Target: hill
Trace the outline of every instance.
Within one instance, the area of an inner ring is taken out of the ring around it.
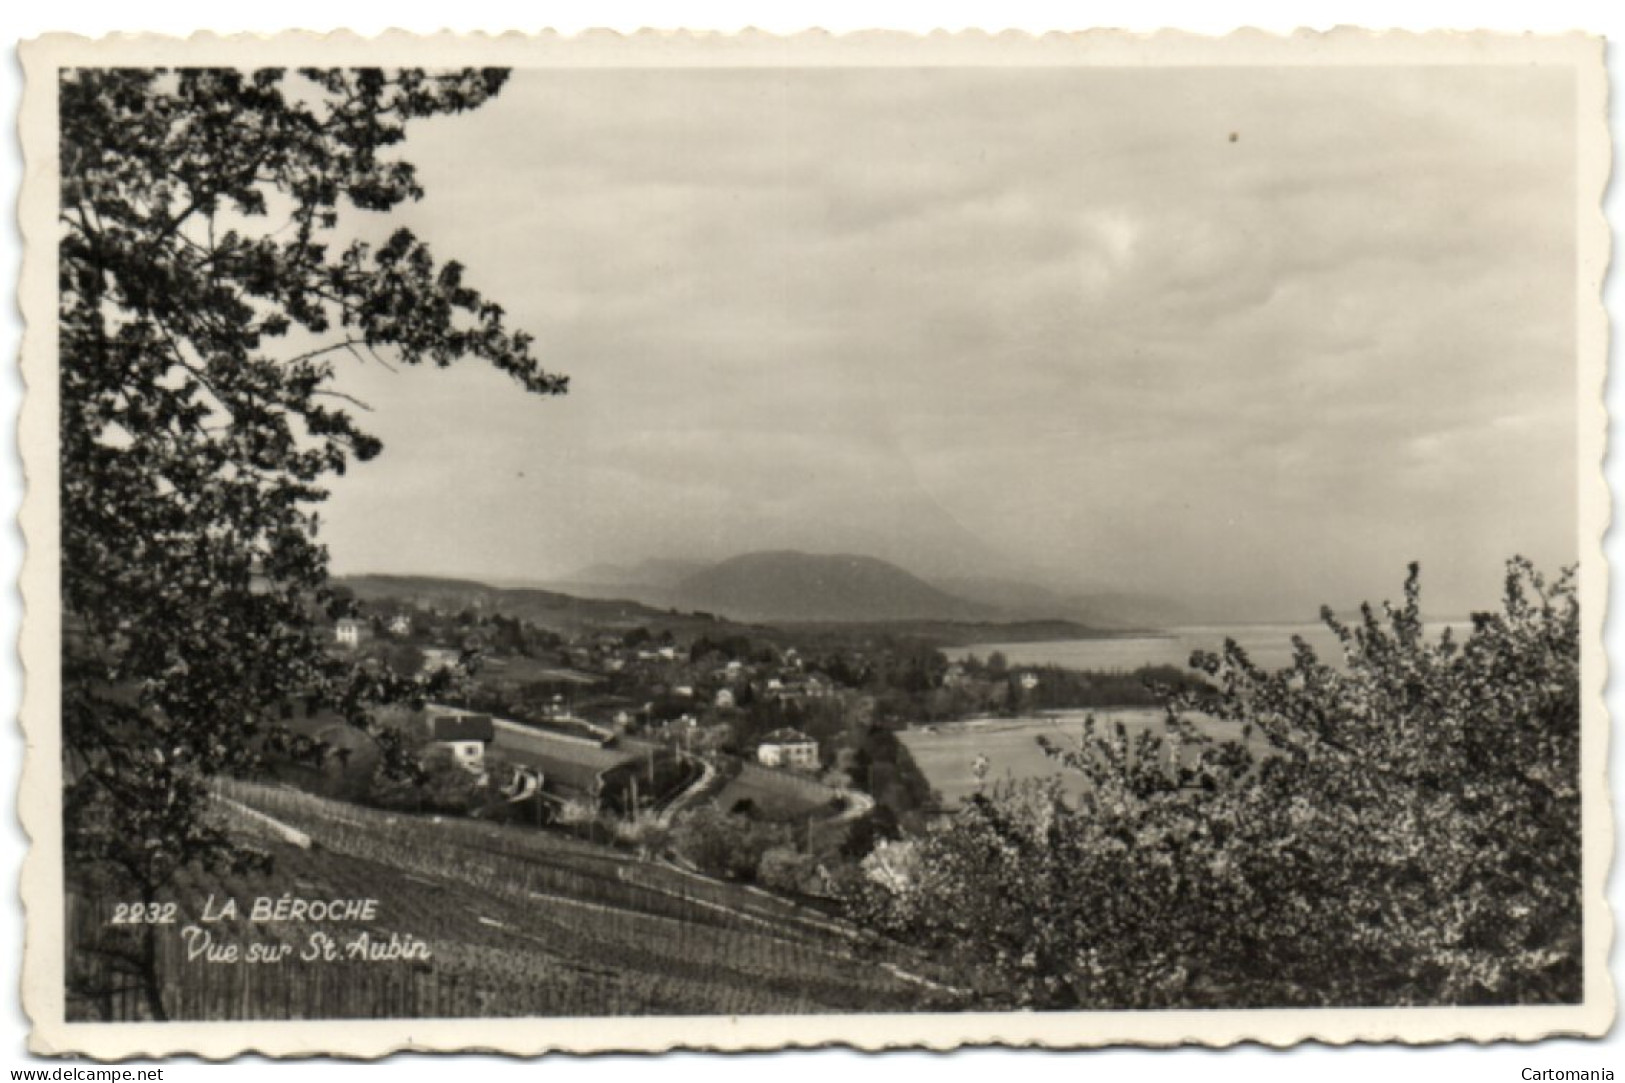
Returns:
[[[996,610],[956,596],[931,585],[899,567],[876,558],[847,554],[825,555],[791,551],[763,551],[736,556],[685,578],[675,590],[679,606],[720,613],[736,619],[802,622],[862,622],[908,620],[980,620],[996,615]]]
[[[453,612],[471,608],[526,620],[537,626],[566,635],[597,629],[626,629],[643,626],[653,632],[665,630],[715,633],[721,622],[705,614],[682,613],[669,609],[659,609],[628,598],[589,598],[538,588],[504,588],[477,581],[442,577],[363,574],[335,578],[334,585],[348,589],[362,602],[391,599]]]
[[[782,551],[744,554],[691,574],[675,587],[660,588],[673,608],[663,608],[628,584],[600,586],[607,592],[625,589],[618,597],[589,597],[535,586],[503,587],[472,580],[430,576],[364,574],[337,578],[334,582],[364,602],[388,599],[454,612],[469,608],[519,618],[564,635],[642,627],[656,634],[669,629],[674,635],[723,635],[738,632],[776,637],[788,632],[859,637],[876,633],[939,645],[1094,638],[1154,624],[1127,618],[1146,609],[1132,605],[1094,606],[1086,599],[1046,606],[1035,588],[1001,592],[998,581],[982,581],[977,597],[967,598],[935,586],[885,561],[856,555],[819,555]],[[1003,598],[1007,605],[992,604],[983,598]]]
[[[629,600],[662,610],[672,607],[722,611],[744,619],[859,622],[888,619],[1019,622],[1060,621],[1094,630],[1119,632],[1163,628],[1196,622],[1198,613],[1186,604],[1152,594],[1046,585],[1020,578],[993,575],[919,576],[893,564],[858,556],[822,557],[790,552],[756,552],[716,564],[690,560],[653,558],[633,564],[594,563],[562,579],[497,581],[499,586],[532,588],[595,600]],[[903,595],[912,600],[900,618],[894,608],[878,619],[867,605],[858,607],[862,615],[835,611],[836,605],[819,606],[814,617],[803,602],[725,595],[734,608],[721,604],[713,580],[737,575],[740,561],[762,563],[788,559],[801,563],[838,561],[867,562],[888,568],[912,580]],[[684,590],[691,581],[696,581],[692,593]],[[920,592],[921,585],[938,593]]]

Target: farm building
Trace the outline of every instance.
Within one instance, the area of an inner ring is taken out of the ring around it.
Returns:
[[[568,798],[589,797],[596,800],[604,788],[603,775],[638,763],[640,758],[637,753],[603,745],[595,740],[525,727],[503,724],[501,744],[508,757],[535,769],[545,777],[545,789],[554,795]]]
[[[784,728],[769,733],[760,742],[757,752],[758,761],[765,766],[816,769],[819,762],[818,742],[806,734],[794,729]]]
[[[424,720],[427,735],[432,745],[447,748],[458,764],[475,773],[483,773],[486,748],[495,738],[494,724],[490,715],[473,713],[455,708],[430,705],[425,711]]]

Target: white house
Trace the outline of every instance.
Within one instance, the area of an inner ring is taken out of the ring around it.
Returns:
[[[447,748],[456,763],[472,773],[483,776],[485,772],[485,754],[495,735],[493,720],[490,715],[471,712],[455,708],[430,705],[425,712],[425,723],[431,746]]]
[[[421,652],[423,658],[422,671],[426,674],[432,674],[441,670],[454,668],[459,662],[461,657],[461,652],[455,649],[438,647],[424,647]]]
[[[1030,672],[1025,672],[1020,675],[1019,680],[1020,687],[1025,691],[1031,692],[1038,687],[1040,683],[1040,679],[1037,675]]]
[[[717,708],[733,708],[736,704],[736,698],[734,692],[728,688],[722,688],[717,691],[715,695],[714,704]]]
[[[335,640],[339,645],[352,648],[359,646],[369,631],[364,622],[355,618],[345,617],[338,620],[335,625]]]
[[[819,762],[818,742],[806,734],[790,728],[781,728],[770,733],[762,738],[757,751],[758,760],[762,765],[770,767],[788,767],[804,769],[817,769]]]

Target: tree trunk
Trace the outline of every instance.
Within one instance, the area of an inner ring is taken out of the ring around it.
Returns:
[[[169,1018],[163,1002],[163,987],[159,967],[157,939],[158,925],[148,923],[143,926],[140,960],[140,973],[141,987],[149,1014],[153,1022],[166,1022]],[[154,892],[148,887],[142,894],[145,909],[150,912],[154,899]]]

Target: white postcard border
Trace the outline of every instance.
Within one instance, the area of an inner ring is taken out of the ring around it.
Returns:
[[[1607,965],[1615,929],[1605,895],[1615,836],[1608,783],[1609,723],[1603,696],[1608,670],[1602,635],[1608,575],[1600,541],[1610,522],[1609,493],[1602,472],[1608,418],[1603,399],[1609,329],[1600,296],[1611,244],[1601,207],[1611,155],[1606,116],[1607,90],[1602,41],[1578,34],[1550,37],[1453,33],[1339,31],[1280,36],[1247,30],[1219,39],[1169,32],[1146,36],[1107,31],[1065,35],[907,34],[802,35],[592,32],[581,36],[350,34],[167,38],[121,35],[95,40],[60,34],[24,43],[21,50],[27,84],[20,126],[26,173],[19,214],[26,251],[19,298],[26,325],[22,363],[27,394],[18,433],[28,486],[20,519],[27,549],[21,585],[25,608],[21,653],[27,680],[22,709],[27,751],[18,809],[31,843],[20,885],[28,922],[22,1000],[33,1026],[29,1047],[37,1053],[114,1059],[187,1053],[216,1059],[251,1051],[275,1055],[377,1057],[402,1049],[511,1053],[775,1049],[841,1045],[868,1050],[989,1045],[1070,1048],[1116,1045],[1489,1041],[1604,1034],[1614,1021],[1616,995]],[[604,1018],[110,1024],[64,1023],[59,715],[59,590],[56,399],[56,71],[75,65],[360,65],[628,66],[912,65],[1340,65],[1543,64],[1573,66],[1578,89],[1579,371],[1580,516],[1583,647],[1582,769],[1586,964],[1584,1003],[1559,1007]]]

